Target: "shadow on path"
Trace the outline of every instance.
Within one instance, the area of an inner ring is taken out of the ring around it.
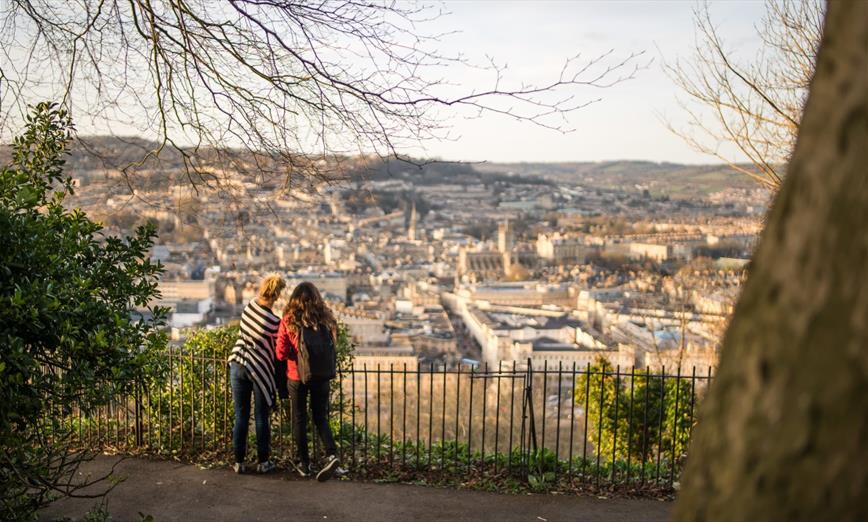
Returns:
[[[568,520],[595,521],[663,521],[668,519],[672,504],[653,500],[611,499],[556,495],[511,495],[394,484],[376,484],[347,481],[332,481],[324,483],[301,479],[284,472],[264,476],[252,475],[236,475],[227,469],[204,470],[192,465],[168,461],[137,459],[125,459],[116,467],[116,474],[126,479],[108,495],[108,508],[114,521],[139,521],[139,512],[153,516],[156,522],[308,520],[328,521],[385,520],[421,522],[440,520],[459,521],[497,520],[538,522]],[[62,499],[40,512],[40,521],[80,520],[95,503],[93,499]],[[82,469],[86,473],[97,474],[109,470],[119,457],[102,456]]]

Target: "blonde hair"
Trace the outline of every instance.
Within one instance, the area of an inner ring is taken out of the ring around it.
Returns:
[[[260,282],[258,293],[259,298],[270,301],[275,301],[280,295],[283,290],[286,286],[286,283],[280,275],[276,273],[270,273]]]

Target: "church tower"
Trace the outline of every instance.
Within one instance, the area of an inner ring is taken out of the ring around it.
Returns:
[[[418,219],[415,201],[412,204],[412,206],[407,233],[407,237],[409,241],[415,241],[417,236],[416,235],[417,225]]]

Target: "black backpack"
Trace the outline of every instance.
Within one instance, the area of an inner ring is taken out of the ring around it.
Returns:
[[[330,331],[322,325],[316,330],[298,325],[298,336],[297,349],[298,353],[297,366],[300,381],[304,384],[330,380],[336,378],[336,351],[334,341]]]

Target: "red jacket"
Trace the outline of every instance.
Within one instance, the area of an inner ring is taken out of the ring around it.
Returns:
[[[287,361],[287,379],[294,381],[300,381],[297,366],[297,338],[298,332],[289,326],[288,316],[284,316],[279,325],[276,347],[276,359],[283,361]]]

